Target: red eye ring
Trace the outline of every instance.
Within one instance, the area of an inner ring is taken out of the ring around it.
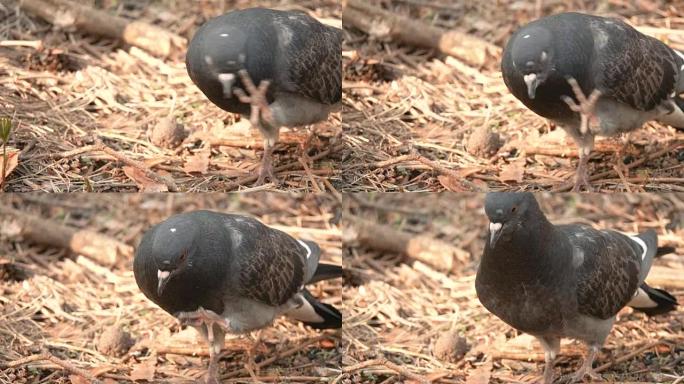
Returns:
[[[517,206],[513,206],[511,209],[511,212],[515,212],[517,210]]]

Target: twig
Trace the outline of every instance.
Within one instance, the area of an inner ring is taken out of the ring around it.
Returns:
[[[92,145],[88,145],[83,147],[55,154],[32,157],[34,159],[48,156],[54,158],[67,158],[82,155],[80,154],[95,152],[102,152],[127,165],[140,170],[148,177],[167,186],[168,190],[171,192],[178,192],[178,188],[174,180],[169,177],[163,176],[156,173],[143,163],[135,160],[133,160],[111,148],[98,139],[96,139],[96,144]]]
[[[384,358],[375,359],[366,361],[351,366],[343,367],[343,373],[349,373],[363,369],[372,366],[383,366],[409,379],[414,380],[420,383],[428,384],[431,381],[424,377],[410,371],[404,367],[396,364]]]
[[[602,365],[596,368],[594,372],[600,372],[605,370],[615,364],[618,364],[628,360],[638,355],[644,351],[652,348],[657,346],[661,344],[665,344],[667,342],[664,340],[659,340],[661,341],[652,342],[645,345],[637,349],[632,352],[622,356],[616,359]]]
[[[115,158],[125,164],[140,170],[148,177],[158,182],[165,184],[170,192],[178,192],[178,188],[175,182],[171,178],[157,174],[144,164],[140,162],[131,159],[107,146],[98,139],[95,143],[99,150]]]
[[[0,362],[0,365],[3,369],[12,368],[38,361],[49,361],[63,368],[63,369],[83,377],[89,380],[93,383],[101,383],[97,378],[87,371],[77,367],[66,361],[60,359],[48,352],[42,352],[44,353],[29,356],[5,363]]]
[[[429,167],[439,173],[450,177],[462,185],[464,189],[479,191],[480,187],[467,180],[457,172],[443,166],[437,162],[429,159],[415,152],[408,155],[404,155],[371,164],[371,167],[376,168],[384,168],[404,162],[416,161]]]
[[[684,144],[680,143],[675,143],[675,144],[646,156],[634,161],[629,164],[625,165],[625,169],[630,169],[638,166],[644,163],[653,159],[658,158],[667,153],[675,149],[682,147]],[[610,170],[589,177],[589,181],[596,181],[614,174],[615,170]],[[574,183],[567,183],[556,187],[551,190],[553,192],[564,192],[570,190],[574,185]]]
[[[276,354],[265,360],[255,365],[260,369],[271,364],[281,358],[287,357],[295,354],[310,345],[330,337],[330,334],[324,334],[314,338],[309,339],[298,345],[284,352],[280,353],[276,352]],[[244,374],[248,374],[248,371],[244,368],[221,376],[221,379],[224,380],[228,379]]]

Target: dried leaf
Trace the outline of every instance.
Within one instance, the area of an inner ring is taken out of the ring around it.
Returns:
[[[152,179],[145,175],[143,171],[137,168],[128,166],[124,166],[123,170],[127,177],[136,183],[141,192],[168,192],[168,187],[164,184],[156,181]]]
[[[69,377],[71,384],[89,384],[89,381],[85,378],[79,375],[73,374],[69,375]]]
[[[7,165],[5,169],[5,178],[10,175],[13,170],[17,167],[18,163],[19,156],[20,150],[8,147],[6,148],[7,160]],[[4,177],[3,179],[2,171],[4,167],[4,158],[0,149],[0,184],[4,183]]]
[[[509,181],[513,181],[519,183],[523,181],[525,166],[525,159],[521,157],[520,159],[513,162],[503,167],[499,175],[499,179],[503,182]]]
[[[492,361],[488,360],[480,366],[474,370],[470,372],[466,380],[466,384],[488,384],[490,380],[493,366]]]
[[[195,154],[187,159],[184,165],[184,171],[188,173],[198,173],[203,174],[207,173],[209,165],[210,149],[205,149]]]
[[[441,185],[447,190],[453,192],[461,192],[465,191],[459,179],[456,178],[450,175],[439,175],[437,178]]]
[[[327,349],[331,349],[335,347],[335,343],[331,340],[327,339],[324,339],[320,341],[320,346],[323,348]]]
[[[156,369],[156,358],[157,357],[153,356],[142,363],[135,365],[131,371],[130,376],[133,381],[139,381],[143,380],[153,382]]]

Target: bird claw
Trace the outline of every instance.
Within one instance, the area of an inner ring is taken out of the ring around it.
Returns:
[[[573,187],[572,192],[581,192],[583,186],[585,188],[586,192],[590,192],[588,193],[594,192],[594,190],[589,181],[588,178],[587,174],[581,175],[578,172],[575,177],[575,183]]]
[[[251,105],[250,123],[255,127],[258,127],[262,120],[271,126],[275,126],[273,119],[272,111],[270,107],[266,96],[270,81],[266,80],[261,81],[257,88],[254,84],[247,71],[243,69],[238,72],[242,82],[247,92],[241,89],[237,88],[233,91],[241,102]]]
[[[204,379],[204,383],[207,384],[220,384],[220,382],[215,374],[208,373],[205,377]]]
[[[273,150],[272,146],[268,146],[265,150],[259,172],[259,175],[256,181],[257,186],[263,185],[267,179],[277,185],[279,182],[275,175],[271,160]]]
[[[575,102],[575,100],[568,96],[562,96],[561,98],[568,106],[571,110],[580,114],[581,118],[580,132],[583,136],[588,132],[596,133],[597,129],[592,129],[591,126],[597,124],[592,124],[595,119],[595,111],[596,103],[601,95],[601,91],[595,88],[588,97],[584,93],[575,79],[571,77],[567,79],[579,103]]]
[[[592,370],[594,369],[588,370],[581,368],[573,374],[567,375],[562,377],[559,381],[559,383],[565,383],[569,384],[576,383],[583,381],[584,377],[587,376],[593,381],[603,381],[603,377]]]
[[[199,307],[198,310],[190,312],[180,312],[176,314],[176,317],[182,325],[189,325],[197,327],[205,325],[209,328],[215,324],[225,331],[229,332],[229,326],[226,320],[216,313],[210,310]]]
[[[267,179],[273,183],[278,184],[279,182],[274,172],[271,164],[266,165],[262,164],[260,168],[259,175],[255,183],[256,186],[260,186],[265,184]]]

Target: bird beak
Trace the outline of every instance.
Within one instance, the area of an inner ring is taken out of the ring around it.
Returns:
[[[530,74],[524,75],[523,78],[526,85],[527,85],[528,95],[530,99],[534,99],[536,94],[536,90],[540,82],[536,73],[531,73]]]
[[[493,248],[498,240],[501,234],[501,230],[504,224],[500,223],[491,223],[490,221],[489,228],[490,235],[489,242],[490,248]]]
[[[159,270],[157,271],[158,283],[157,292],[158,296],[161,296],[166,285],[169,279],[170,273],[169,271],[163,271]]]

